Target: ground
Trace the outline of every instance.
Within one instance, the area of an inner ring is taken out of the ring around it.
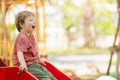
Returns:
[[[70,70],[74,72],[75,72],[76,75],[80,77],[88,75],[89,76],[93,76],[97,75],[106,74],[107,70],[110,57],[110,54],[96,54],[94,55],[76,55],[64,56],[60,56],[48,57],[48,60],[58,68],[62,70]],[[115,71],[115,67],[116,55],[113,56],[112,64],[111,66],[110,73],[114,73]]]

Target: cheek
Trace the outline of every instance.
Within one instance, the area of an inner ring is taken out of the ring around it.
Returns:
[[[33,24],[30,23],[29,22],[27,26],[29,27]]]
[[[32,23],[29,23],[27,26],[27,28],[31,28],[32,27]]]

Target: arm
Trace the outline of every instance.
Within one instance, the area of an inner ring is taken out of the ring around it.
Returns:
[[[24,56],[22,51],[18,51],[17,56],[20,63],[20,67],[19,65],[20,71],[23,71],[24,69],[27,70],[27,66],[25,61]]]

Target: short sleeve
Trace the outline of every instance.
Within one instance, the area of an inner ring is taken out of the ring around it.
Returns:
[[[26,52],[27,50],[27,41],[24,39],[19,39],[17,45],[17,51],[21,51]]]

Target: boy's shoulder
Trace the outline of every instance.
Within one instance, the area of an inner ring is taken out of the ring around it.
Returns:
[[[16,39],[26,39],[26,36],[24,34],[20,33],[19,32]]]
[[[18,33],[17,38],[18,39],[28,40],[28,38],[30,38],[34,39],[35,38],[33,34],[32,33],[29,37],[22,33]]]
[[[24,33],[23,35],[20,31],[20,33],[18,33],[17,37],[24,37]]]

